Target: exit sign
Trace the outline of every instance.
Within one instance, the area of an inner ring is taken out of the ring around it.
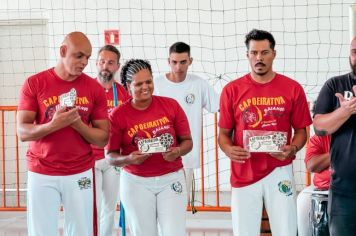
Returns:
[[[104,32],[105,40],[105,44],[118,45],[119,43],[119,30],[105,30]]]

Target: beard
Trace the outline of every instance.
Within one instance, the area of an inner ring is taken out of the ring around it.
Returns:
[[[354,76],[356,76],[356,64],[353,64],[351,60],[351,58],[349,58],[349,61],[350,67]]]
[[[105,70],[103,70],[99,72],[98,77],[101,82],[108,82],[112,80],[114,75],[114,73],[109,72],[111,71]]]

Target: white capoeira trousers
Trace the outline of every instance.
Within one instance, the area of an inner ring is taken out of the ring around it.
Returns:
[[[111,236],[116,235],[114,227],[115,223],[115,219],[114,219],[119,196],[120,173],[113,166],[109,165],[105,159],[95,161],[95,168],[96,190],[96,202],[98,217],[98,228],[99,236]]]
[[[158,223],[160,230],[162,236],[182,236],[186,234],[185,230],[186,226],[185,218],[186,210],[186,202],[187,196],[185,178],[183,170],[156,177],[142,177],[131,174],[123,170],[121,174],[120,183],[120,198],[125,210],[126,215],[128,219],[131,232],[133,236],[158,236]]]
[[[86,236],[93,236],[96,225],[96,220],[94,223],[94,193],[93,168],[82,173],[65,176],[53,176],[40,174],[29,171],[28,174],[27,208],[28,232],[28,236],[42,236],[57,235],[58,229],[59,212],[61,204],[64,206],[64,235],[71,236],[77,235]]]
[[[188,203],[191,199],[192,195],[192,191],[193,191],[192,187],[194,176],[194,169],[192,168],[184,168],[185,175],[186,181],[187,195]]]
[[[231,207],[232,220],[234,236],[260,236],[260,231],[263,203],[264,203],[267,211],[273,236],[297,236],[296,194],[295,189],[292,165],[283,166],[283,167],[278,167],[265,177],[259,181],[251,185],[239,188],[232,188]]]

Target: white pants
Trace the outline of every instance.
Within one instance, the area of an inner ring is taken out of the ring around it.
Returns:
[[[307,190],[312,190],[313,188],[314,187],[310,186],[301,191],[298,196],[297,199],[297,212],[298,232],[298,236],[308,236],[309,234],[309,214],[311,207],[311,193]]]
[[[311,197],[313,193],[320,194],[328,195],[328,191],[314,191],[314,186],[307,186],[309,187],[303,189],[298,195],[297,200],[297,212],[298,232],[298,236],[309,236],[310,220],[310,216],[309,216],[311,209]]]
[[[279,167],[272,171],[270,174],[259,181],[251,185],[239,188],[232,188],[231,208],[232,220],[234,236],[260,236],[260,231],[263,203],[265,204],[265,207],[269,217],[269,222],[273,236],[297,236],[297,221],[294,179],[292,169],[292,165],[282,167]]]
[[[98,228],[99,236],[111,236],[115,234],[114,229],[114,219],[118,200],[120,179],[120,173],[113,166],[109,165],[105,159],[100,160],[96,161],[95,166],[96,193],[96,203],[98,215]]]
[[[186,208],[186,187],[184,174],[182,170],[161,176],[153,177],[142,177],[131,174],[123,170],[121,174],[120,183],[120,197],[125,210],[125,212],[129,222],[131,232],[133,236],[158,236],[158,223],[159,225],[162,236],[182,236],[186,234],[185,229],[186,224],[185,220]]]
[[[187,194],[187,198],[188,202],[189,202],[192,196],[192,184],[194,173],[194,169],[192,168],[184,168],[186,183]]]
[[[27,213],[28,231],[28,236],[53,236],[57,235],[58,230],[59,210],[62,202],[64,208],[64,217],[65,221],[64,228],[64,235],[69,236],[93,236],[96,225],[94,221],[94,205],[93,170],[91,169],[78,174],[66,176],[52,176],[40,174],[28,171]]]

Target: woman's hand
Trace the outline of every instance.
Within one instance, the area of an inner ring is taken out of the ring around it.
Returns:
[[[162,154],[162,155],[164,159],[165,160],[169,162],[171,162],[175,160],[177,160],[175,159],[181,156],[180,149],[180,147],[170,147],[167,152],[163,153]]]
[[[138,165],[142,164],[150,155],[151,157],[151,154],[143,153],[140,152],[142,151],[135,151],[133,152],[129,155],[127,156],[128,160],[128,162],[129,164]]]

